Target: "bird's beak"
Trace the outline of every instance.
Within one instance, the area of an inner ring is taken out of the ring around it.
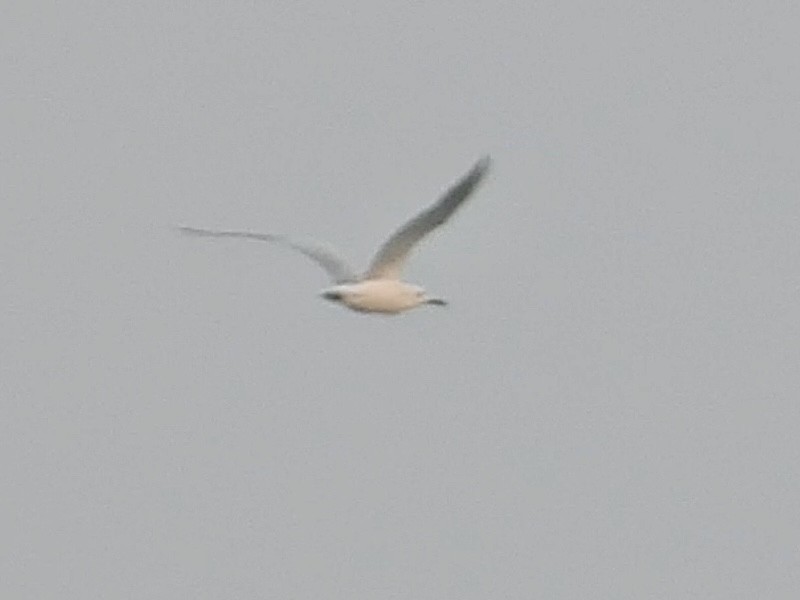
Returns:
[[[342,301],[342,293],[337,290],[329,289],[321,292],[320,295],[323,298],[330,301]]]

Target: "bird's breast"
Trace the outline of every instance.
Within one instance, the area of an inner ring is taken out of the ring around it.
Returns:
[[[394,280],[365,280],[349,287],[348,291],[341,300],[351,309],[363,312],[373,312],[391,314],[396,314],[420,305],[419,289],[415,286]]]

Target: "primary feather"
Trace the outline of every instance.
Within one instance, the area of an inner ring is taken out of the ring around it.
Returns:
[[[314,261],[326,271],[333,282],[337,284],[356,281],[358,277],[346,262],[328,249],[320,245],[293,240],[281,235],[239,231],[229,231],[209,230],[183,226],[178,228],[184,233],[202,237],[218,237],[240,238],[280,243],[302,253]]]
[[[470,171],[455,184],[433,205],[410,220],[392,234],[375,255],[364,277],[366,279],[399,279],[403,268],[410,252],[419,241],[432,231],[447,221],[450,217],[472,193],[485,175],[490,165],[490,158],[484,157],[477,162]]]

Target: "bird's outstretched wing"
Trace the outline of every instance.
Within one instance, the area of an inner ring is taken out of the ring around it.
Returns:
[[[490,157],[483,157],[433,205],[410,220],[392,234],[375,255],[364,278],[369,279],[399,279],[404,265],[410,252],[416,243],[433,230],[443,224],[472,193],[486,173],[490,165]]]
[[[339,257],[330,250],[320,245],[293,240],[281,235],[239,231],[230,231],[208,230],[182,226],[177,228],[183,233],[203,237],[215,237],[240,238],[279,243],[289,247],[305,255],[321,266],[328,274],[334,283],[343,283],[356,281],[357,277],[352,269]]]

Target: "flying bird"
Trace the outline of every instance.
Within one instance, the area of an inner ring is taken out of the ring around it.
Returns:
[[[433,204],[398,228],[378,250],[365,273],[359,275],[331,250],[321,245],[294,240],[281,235],[241,231],[225,231],[201,229],[183,226],[178,228],[184,233],[197,236],[220,238],[239,238],[280,243],[303,254],[317,263],[327,272],[333,284],[319,293],[323,299],[339,303],[355,311],[369,313],[397,314],[422,305],[447,305],[445,300],[431,296],[421,287],[401,280],[402,270],[414,246],[432,231],[446,222],[451,216],[470,196],[487,173],[490,165],[490,157],[483,157]]]

